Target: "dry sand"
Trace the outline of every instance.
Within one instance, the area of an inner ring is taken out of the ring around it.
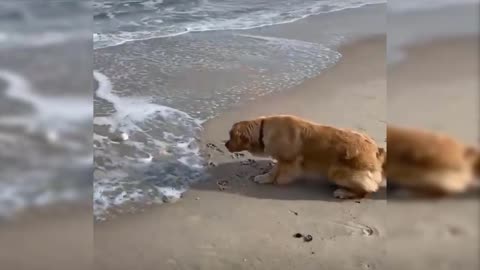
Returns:
[[[93,263],[93,230],[91,205],[73,206],[68,204],[51,208],[33,209],[19,215],[15,219],[0,224],[0,268],[7,270],[66,270],[83,270],[92,269]]]
[[[379,37],[350,44],[341,49],[343,57],[339,63],[319,76],[283,94],[265,97],[221,115],[205,124],[204,143],[216,144],[220,150],[206,148],[216,166],[211,168],[212,178],[207,182],[196,185],[177,203],[155,207],[142,213],[121,217],[105,222],[95,224],[95,252],[97,269],[209,269],[303,269],[384,269],[386,232],[385,227],[386,202],[384,189],[371,198],[358,201],[338,201],[332,197],[333,189],[329,186],[298,185],[286,187],[256,184],[248,179],[269,167],[267,160],[247,163],[248,156],[233,159],[221,145],[231,125],[235,121],[261,115],[283,113],[294,114],[327,124],[364,130],[373,136],[381,145],[385,145],[385,37]],[[296,233],[311,234],[314,240],[308,243],[292,236]],[[226,190],[218,190],[217,181],[229,181]]]
[[[461,38],[437,40],[408,48],[406,61],[388,68],[388,123],[429,129],[449,134],[467,143],[478,144],[479,127],[478,46],[478,37],[465,37]],[[479,269],[479,237],[479,215],[478,194],[470,194],[461,198],[438,201],[396,200],[397,196],[388,193],[387,228],[388,232],[387,241],[388,264],[386,269],[398,270],[409,269],[415,270],[434,269]]]

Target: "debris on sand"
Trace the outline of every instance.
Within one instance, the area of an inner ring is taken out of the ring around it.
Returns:
[[[208,166],[212,167],[216,167],[218,165],[214,162],[210,161],[208,164]]]
[[[217,181],[217,187],[220,188],[218,189],[222,191],[228,188],[229,188],[228,183],[228,181],[226,180],[220,180],[222,181]]]
[[[313,240],[313,237],[312,236],[308,234],[309,235],[304,236],[303,238],[305,242],[309,242]]]
[[[301,233],[297,233],[292,236],[295,238],[303,238],[304,242],[310,242],[314,239],[313,238],[310,234],[304,235]]]
[[[298,216],[298,212],[291,210],[289,210],[290,212],[297,216]]]

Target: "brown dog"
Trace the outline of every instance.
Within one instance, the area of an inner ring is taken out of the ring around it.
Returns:
[[[280,115],[281,116],[262,117],[248,121],[236,122],[230,130],[230,138],[225,145],[230,152],[248,151],[254,155],[263,156],[269,156],[278,161],[275,167],[268,173],[256,176],[254,181],[258,183],[265,183],[288,184],[302,176],[325,176],[341,187],[334,192],[335,197],[344,199],[364,196],[377,191],[382,180],[382,166],[385,156],[384,149],[378,148],[374,140],[367,136],[358,132],[321,125],[292,116]]]
[[[387,129],[387,139],[388,153],[387,160],[385,164],[385,170],[389,182],[424,195],[441,196],[464,192],[472,185],[474,184],[475,172],[480,174],[480,156],[477,149],[466,145],[448,136],[432,132],[415,129],[411,129],[389,126]]]

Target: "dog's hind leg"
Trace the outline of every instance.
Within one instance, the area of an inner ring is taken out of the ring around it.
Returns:
[[[381,172],[359,171],[354,171],[348,168],[338,167],[334,167],[329,170],[328,174],[328,178],[336,184],[341,187],[334,192],[334,197],[342,199],[361,198],[365,197],[367,194],[376,192],[379,188],[379,184],[381,183],[382,179]]]

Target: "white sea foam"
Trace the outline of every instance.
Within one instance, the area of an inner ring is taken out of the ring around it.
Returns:
[[[98,71],[94,71],[94,77],[98,83],[96,96],[112,104],[115,111],[107,116],[95,117],[94,124],[108,126],[111,133],[125,132],[130,135],[129,141],[120,142],[129,146],[133,153],[126,155],[111,154],[115,146],[113,142],[100,135],[95,138],[97,149],[101,150],[96,157],[110,159],[113,167],[94,179],[94,211],[96,218],[100,220],[114,208],[119,209],[126,203],[162,201],[164,196],[175,196],[179,198],[184,189],[184,181],[194,181],[193,177],[188,176],[187,172],[182,172],[185,176],[164,172],[163,170],[176,167],[181,163],[185,168],[198,169],[202,168],[199,150],[195,142],[195,130],[202,129],[197,121],[186,113],[179,110],[151,102],[150,98],[118,95],[108,77]],[[102,155],[101,152],[106,150],[109,154]],[[170,153],[161,154],[168,148]],[[152,175],[147,173],[150,171],[157,172]],[[187,180],[179,180],[186,176]],[[181,132],[174,133],[178,128]],[[159,185],[165,188],[158,189]],[[142,138],[139,142],[135,139]],[[102,170],[101,166],[96,168]]]
[[[161,115],[165,120],[177,122],[184,120],[194,121],[195,120],[186,113],[176,109],[152,103],[150,103],[149,98],[143,97],[122,97],[115,95],[112,91],[112,85],[109,79],[100,72],[94,71],[94,78],[98,81],[99,85],[96,92],[98,97],[104,99],[113,104],[116,111],[111,117],[111,132],[117,129],[124,132],[140,130],[137,124],[143,122],[151,117]]]

